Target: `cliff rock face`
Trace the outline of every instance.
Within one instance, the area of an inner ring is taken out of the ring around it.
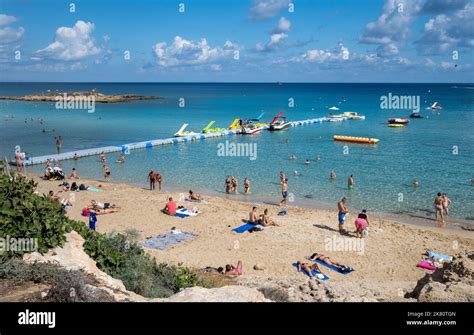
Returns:
[[[474,302],[474,252],[464,252],[456,255],[451,263],[444,264],[443,268],[437,269],[432,274],[427,274],[419,280],[415,288],[408,296],[415,298],[421,302]]]
[[[83,247],[84,239],[77,232],[73,231],[67,234],[67,241],[63,247],[57,247],[42,255],[38,253],[25,254],[23,258],[25,262],[54,263],[68,270],[80,270],[94,277],[99,284],[95,286],[88,285],[88,289],[92,292],[101,290],[113,297],[115,301],[124,302],[128,301],[131,302],[261,302],[270,301],[265,298],[263,294],[256,289],[240,286],[226,286],[218,288],[207,289],[199,287],[194,287],[186,289],[168,298],[147,298],[127,290],[121,281],[112,277],[98,269],[95,262],[84,252]]]

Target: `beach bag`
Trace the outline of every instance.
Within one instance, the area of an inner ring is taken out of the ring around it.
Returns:
[[[82,216],[88,217],[90,214],[90,212],[88,208],[86,207],[84,208],[83,208],[82,212]]]
[[[83,191],[81,190],[86,190],[86,186],[84,184],[80,184],[79,189],[79,190]]]

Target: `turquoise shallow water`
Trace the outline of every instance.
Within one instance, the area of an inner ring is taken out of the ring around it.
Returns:
[[[189,123],[189,130],[199,131],[212,119],[217,127],[226,127],[237,117],[255,117],[265,111],[264,121],[268,121],[282,109],[290,121],[326,116],[328,106],[337,105],[343,96],[346,100],[339,106],[342,111],[355,111],[366,116],[366,120],[316,124],[292,128],[282,132],[264,132],[255,136],[234,136],[131,152],[123,166],[114,163],[118,154],[107,156],[112,172],[112,180],[145,185],[147,172],[151,169],[160,169],[168,187],[184,190],[188,188],[222,194],[225,175],[237,175],[242,186],[244,176],[252,181],[252,200],[279,200],[278,172],[283,169],[289,177],[290,192],[294,194],[296,203],[325,203],[333,205],[345,194],[351,207],[396,213],[410,213],[418,215],[432,215],[432,202],[436,192],[446,192],[453,202],[452,217],[474,220],[474,187],[469,184],[474,175],[474,85],[458,84],[162,84],[127,84],[1,83],[0,95],[18,95],[49,90],[84,91],[94,88],[103,93],[127,93],[164,96],[161,100],[96,105],[96,112],[91,114],[84,110],[56,110],[54,104],[11,101],[0,101],[0,155],[13,158],[14,145],[19,145],[31,156],[55,153],[54,136],[61,135],[63,139],[63,151],[67,151],[169,137],[184,123]],[[420,95],[424,119],[412,119],[407,128],[387,128],[387,117],[408,117],[410,110],[380,110],[380,97],[389,93],[400,95]],[[257,144],[257,160],[251,160],[247,157],[222,157],[218,155],[218,144],[227,141]],[[75,165],[83,176],[102,178],[102,169],[96,156],[62,163],[67,173]],[[334,134],[375,137],[381,140],[377,146],[349,145],[349,154],[343,154],[344,144],[332,141]],[[347,190],[347,176],[355,175],[356,186],[350,194]],[[440,111],[424,110],[434,101],[438,101],[445,107]],[[334,183],[329,180],[330,169],[335,169],[338,177]],[[411,185],[414,177],[422,185],[415,191]],[[31,121],[31,117],[45,119],[44,125]],[[178,108],[179,98],[185,98],[185,108]],[[294,98],[295,107],[288,108],[289,98]],[[295,162],[288,158],[293,152],[298,157]],[[28,170],[42,172],[42,165]],[[293,170],[298,170],[302,176],[293,176]],[[308,166],[304,164],[305,158],[313,162]],[[5,115],[14,115],[14,119],[6,120]],[[320,154],[321,160],[316,163],[315,156]],[[453,147],[459,151],[453,155]]]

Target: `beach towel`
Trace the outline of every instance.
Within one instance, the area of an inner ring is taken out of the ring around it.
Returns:
[[[433,258],[433,257],[437,259],[442,260],[442,262],[451,262],[453,258],[454,257],[450,256],[433,252],[434,251],[429,251],[428,254],[429,258]]]
[[[193,233],[187,232],[182,232],[178,233],[174,232],[169,232],[169,233],[157,235],[139,243],[141,246],[154,249],[165,250],[183,241],[191,239],[199,235]]]
[[[101,190],[93,187],[88,186],[90,187],[87,187],[88,192],[89,191],[96,192],[101,192]]]
[[[317,278],[316,275],[319,274],[323,275],[324,277],[322,279],[318,278],[319,279],[325,281],[329,279],[329,277],[327,275],[323,274],[318,271],[314,270],[312,270],[312,275],[316,278]],[[298,268],[298,266],[296,262],[291,264],[294,266],[297,270]],[[302,268],[301,271],[299,271],[309,276]]]
[[[239,233],[243,233],[256,227],[256,225],[247,223],[244,224],[236,228],[232,229],[232,231]]]
[[[191,216],[196,216],[201,212],[197,211],[192,211],[185,208],[183,208],[178,210],[177,209],[175,216],[182,218],[185,218]]]
[[[345,271],[343,271],[335,266],[331,265],[328,264],[318,259],[319,260],[316,260],[317,263],[327,267],[331,269],[344,275],[346,275],[350,273],[355,270],[347,266]]]
[[[417,264],[417,267],[423,268],[429,270],[436,270],[437,268],[430,262],[426,260],[425,261],[421,261],[421,262]]]

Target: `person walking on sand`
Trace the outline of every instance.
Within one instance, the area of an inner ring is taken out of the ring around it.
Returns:
[[[148,175],[147,180],[148,181],[150,186],[150,190],[155,190],[156,175],[155,174],[153,170],[151,170]]]
[[[437,196],[434,201],[433,205],[435,209],[436,220],[436,224],[439,226],[444,226],[444,208],[443,203],[444,205],[444,200],[441,194],[442,193],[437,193]],[[441,221],[441,224],[438,223]]]
[[[349,212],[347,208],[345,207],[346,199],[344,196],[338,203],[338,216],[339,228],[339,232],[342,234],[346,233],[346,230],[344,229],[344,225],[346,218],[347,213]]]
[[[250,192],[250,182],[248,178],[246,177],[244,180],[244,193],[247,194]]]
[[[288,194],[288,179],[286,178],[282,181],[281,186],[282,197],[283,197],[280,203],[280,206],[285,205],[286,205],[286,201]]]
[[[156,171],[155,174],[156,181],[158,184],[159,191],[161,191],[162,187],[162,180],[163,178],[159,171]]]
[[[55,137],[56,146],[57,152],[57,154],[60,154],[62,142],[61,136],[56,136],[58,137]]]
[[[349,179],[348,177],[348,189],[351,190],[353,189],[354,183],[354,179],[353,175],[350,175]]]
[[[225,190],[227,194],[229,194],[231,189],[231,184],[232,184],[230,176],[226,176],[225,185]]]
[[[106,165],[102,166],[104,167],[104,178],[106,182],[109,180],[111,172],[108,166]]]
[[[447,216],[449,213],[449,208],[451,205],[451,200],[448,198],[446,193],[443,193],[442,198],[443,198],[443,202],[444,214]]]

